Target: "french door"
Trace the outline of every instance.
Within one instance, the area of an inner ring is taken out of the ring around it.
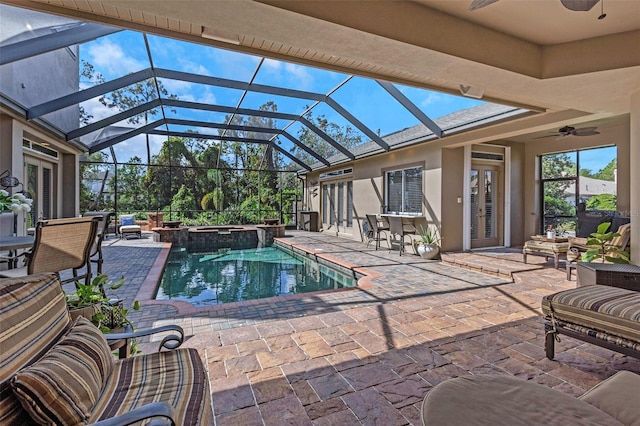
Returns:
[[[501,232],[502,226],[503,208],[502,195],[503,189],[501,167],[496,165],[484,165],[472,164],[470,176],[471,214],[471,247],[474,248],[497,246],[501,244],[502,237]]]
[[[353,180],[339,180],[337,181],[326,182],[322,184],[322,213],[323,231],[336,232],[336,235],[341,234],[352,234],[353,224]]]
[[[38,220],[43,219],[50,219],[54,218],[55,181],[54,170],[54,164],[43,160],[25,156],[24,173],[25,190],[33,200],[31,211],[27,215],[27,227],[34,227]]]

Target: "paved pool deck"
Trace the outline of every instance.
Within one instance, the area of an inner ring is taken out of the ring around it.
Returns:
[[[124,274],[128,283],[116,293],[128,304],[139,299],[143,309],[132,314],[137,328],[174,324],[182,325],[188,338],[184,345],[198,349],[208,368],[217,425],[361,425],[419,425],[420,402],[433,386],[449,378],[465,374],[502,374],[532,380],[576,397],[621,369],[640,373],[640,361],[563,336],[553,362],[544,357],[544,326],[539,302],[544,295],[575,287],[575,281],[567,281],[564,269],[554,269],[552,263],[536,256],[526,265],[518,248],[443,254],[444,262],[423,260],[412,254],[404,255],[323,233],[288,231],[282,242],[367,275],[362,286],[354,289],[280,297],[199,308],[183,302],[151,301],[169,248],[166,244],[153,242],[150,234],[124,240],[111,237],[104,242],[105,272],[114,278]],[[144,351],[154,351],[154,341],[140,344]]]

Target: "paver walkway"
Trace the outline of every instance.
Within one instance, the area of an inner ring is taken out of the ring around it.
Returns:
[[[138,328],[169,323],[180,324],[190,337],[184,345],[197,348],[208,366],[217,425],[283,425],[287,424],[384,425],[420,424],[419,406],[426,393],[441,381],[464,374],[507,374],[540,383],[575,396],[622,369],[640,373],[640,361],[566,337],[557,345],[555,362],[544,357],[544,332],[539,303],[543,295],[576,286],[567,280],[564,272],[537,258],[525,266],[517,249],[493,252],[450,254],[449,263],[465,263],[471,270],[423,260],[414,255],[398,256],[398,252],[368,248],[361,244],[325,234],[287,231],[287,242],[335,260],[375,274],[366,288],[247,302],[197,309],[185,305],[143,300],[163,264],[155,259],[167,248],[149,239],[107,240],[104,248],[105,272],[113,276],[124,274],[128,280],[125,304],[139,297],[143,309],[135,314]],[[476,264],[485,264],[490,275],[473,270]],[[150,352],[151,343],[142,346]]]

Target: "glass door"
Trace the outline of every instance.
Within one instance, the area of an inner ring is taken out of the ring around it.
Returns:
[[[52,219],[54,211],[54,187],[54,165],[49,162],[25,156],[24,173],[25,190],[33,200],[31,211],[27,215],[27,228],[35,227],[38,220]]]
[[[322,184],[322,219],[324,231],[332,231],[338,234],[351,234],[353,226],[353,182],[350,180],[340,180],[338,181],[326,182]]]
[[[471,170],[470,182],[471,192],[471,246],[474,248],[497,246],[501,244],[502,210],[502,187],[500,167],[491,165],[479,165],[473,164]]]

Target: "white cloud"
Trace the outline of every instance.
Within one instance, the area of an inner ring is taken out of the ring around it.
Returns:
[[[452,97],[441,94],[432,92],[427,92],[425,97],[419,103],[420,107],[425,108],[432,105],[440,103],[440,104],[445,103],[449,103]]]
[[[89,121],[94,122],[101,120],[110,116],[118,112],[113,109],[111,109],[103,105],[99,102],[98,98],[93,98],[81,104],[87,114],[91,115],[94,117]]]
[[[126,54],[122,47],[108,39],[102,39],[91,44],[87,53],[89,62],[95,67],[96,71],[101,72],[108,80],[114,76],[119,76],[141,70],[149,66]]]
[[[279,71],[282,67],[282,62],[268,58],[267,57],[263,63],[262,67],[266,68],[272,71]]]
[[[313,82],[313,76],[309,73],[307,69],[296,64],[286,63],[285,65],[285,69],[288,74],[290,78],[295,78],[302,88],[308,88],[312,86]]]

